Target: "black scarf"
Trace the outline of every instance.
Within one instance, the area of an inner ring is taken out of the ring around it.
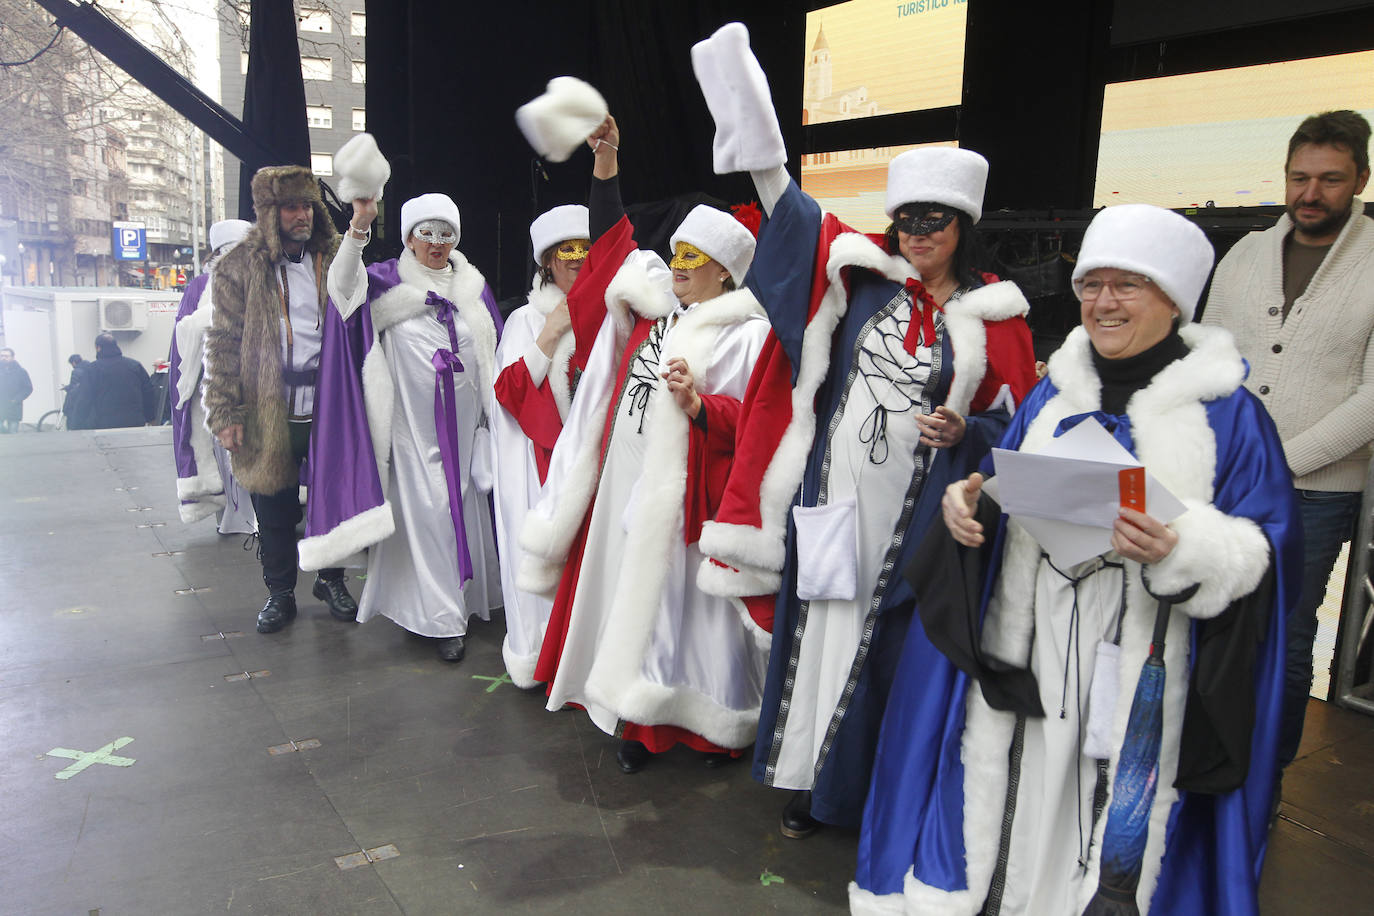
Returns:
[[[1103,357],[1090,345],[1093,364],[1102,384],[1101,401],[1102,410],[1110,414],[1125,415],[1127,402],[1136,391],[1148,386],[1155,376],[1169,364],[1187,355],[1188,348],[1179,334],[1177,323],[1164,339],[1142,352],[1125,358],[1113,359]]]

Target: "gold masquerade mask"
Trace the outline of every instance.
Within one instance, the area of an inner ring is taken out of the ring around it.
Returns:
[[[670,268],[681,270],[698,268],[713,260],[709,255],[689,243],[679,241],[676,246],[674,256],[669,263]]]
[[[572,239],[560,243],[555,249],[555,256],[558,261],[575,261],[585,259],[588,255],[590,243],[590,239]]]

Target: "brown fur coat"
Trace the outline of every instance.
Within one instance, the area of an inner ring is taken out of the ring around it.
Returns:
[[[298,470],[291,454],[282,376],[281,312],[282,300],[276,267],[282,258],[279,204],[289,200],[311,200],[314,211],[313,234],[306,244],[306,255],[314,266],[321,310],[327,299],[325,278],[339,239],[319,196],[317,183],[308,170],[298,166],[263,169],[254,178],[256,224],[241,243],[222,258],[213,275],[213,322],[206,335],[206,377],[203,396],[207,426],[213,434],[235,424],[243,425],[243,444],[230,458],[234,476],[251,493],[270,494],[298,484]]]

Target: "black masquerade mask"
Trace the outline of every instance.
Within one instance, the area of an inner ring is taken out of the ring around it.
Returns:
[[[894,218],[894,227],[904,233],[914,236],[929,235],[943,230],[956,220],[957,213],[942,205],[931,205],[922,207],[903,207]]]

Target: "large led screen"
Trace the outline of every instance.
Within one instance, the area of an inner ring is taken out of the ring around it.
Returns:
[[[1172,208],[1280,205],[1284,202],[1284,162],[1289,137],[1305,116],[1327,110],[1354,109],[1374,123],[1374,51],[1370,51],[1107,85],[1094,197],[1094,206],[1138,201]]]
[[[961,101],[967,0],[850,0],[806,14],[802,124],[812,124],[958,105]]]

